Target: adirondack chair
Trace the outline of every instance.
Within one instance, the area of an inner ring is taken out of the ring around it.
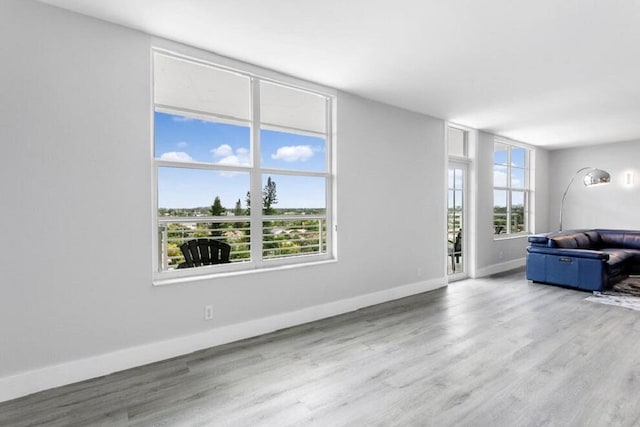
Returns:
[[[231,247],[226,243],[213,239],[202,238],[198,239],[190,240],[181,245],[180,248],[186,261],[178,265],[178,268],[189,268],[207,265],[221,264],[230,262],[229,258]]]
[[[456,271],[455,270],[455,264],[458,263],[460,258],[462,254],[462,230],[459,230],[455,237],[455,241],[448,241],[453,244],[449,249],[449,255],[451,256],[451,260],[452,270]]]

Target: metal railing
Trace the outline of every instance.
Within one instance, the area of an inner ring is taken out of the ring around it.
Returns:
[[[250,216],[224,216],[208,217],[162,217],[158,219],[158,246],[159,266],[161,271],[173,270],[184,260],[180,247],[184,242],[199,238],[213,238],[231,245],[230,262],[235,263],[250,262],[252,257],[251,220]],[[262,260],[327,253],[326,220],[325,215],[275,215],[262,217]]]

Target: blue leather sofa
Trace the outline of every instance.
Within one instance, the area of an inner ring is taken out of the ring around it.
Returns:
[[[528,280],[591,291],[601,291],[631,274],[640,274],[640,231],[593,229],[591,230],[573,230],[533,235],[528,238],[530,245],[527,249],[526,275]]]

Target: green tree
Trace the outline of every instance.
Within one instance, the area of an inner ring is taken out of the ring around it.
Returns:
[[[271,206],[278,203],[277,196],[276,184],[269,175],[266,185],[263,190],[263,214],[268,215],[273,214],[275,210]]]
[[[242,200],[238,199],[235,205],[234,212],[233,212],[235,216],[242,216],[244,212],[241,206],[241,201]]]
[[[216,196],[212,205],[209,210],[211,216],[222,216],[226,213],[226,209],[222,205],[220,200],[218,196]],[[218,237],[222,236],[221,228],[224,226],[220,223],[211,223],[209,228],[211,229],[211,236]]]
[[[210,215],[213,216],[221,216],[225,214],[226,213],[226,209],[222,206],[221,202],[218,196],[216,196],[213,204],[210,208]]]
[[[246,215],[249,216],[250,214],[250,203],[251,205],[250,198],[250,192],[249,190],[246,194],[246,196],[245,200],[247,208],[246,211]]]

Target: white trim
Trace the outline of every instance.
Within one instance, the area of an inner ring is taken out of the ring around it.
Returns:
[[[462,228],[462,272],[449,274],[449,282],[461,280],[469,277],[468,257],[469,249],[469,240],[468,238],[470,221],[469,220],[469,208],[467,205],[469,198],[469,168],[470,162],[466,161],[460,162],[453,159],[450,155],[447,167],[447,172],[451,167],[463,170],[462,193],[462,201],[463,205],[461,230]],[[447,241],[449,236],[448,233],[448,193],[451,189],[447,181]],[[447,273],[451,261],[447,246]],[[458,189],[455,187],[454,191]]]
[[[217,328],[199,333],[133,347],[20,373],[0,379],[0,402],[9,400],[44,390],[106,375],[115,372],[163,360],[200,350],[302,324],[357,310],[369,306],[437,289],[446,285],[446,278],[436,278],[380,291],[263,318]]]
[[[520,148],[524,148],[526,149],[533,150],[537,148],[536,146],[523,142],[515,140],[505,137],[498,135],[493,135],[495,140],[493,141],[498,142],[503,144],[516,146]]]
[[[511,240],[513,239],[526,238],[534,233],[528,232],[518,232],[520,233],[506,234],[494,235],[494,241]]]
[[[526,262],[526,258],[522,258],[516,259],[501,263],[492,265],[485,267],[477,269],[473,278],[483,277],[507,271],[525,266]]]

